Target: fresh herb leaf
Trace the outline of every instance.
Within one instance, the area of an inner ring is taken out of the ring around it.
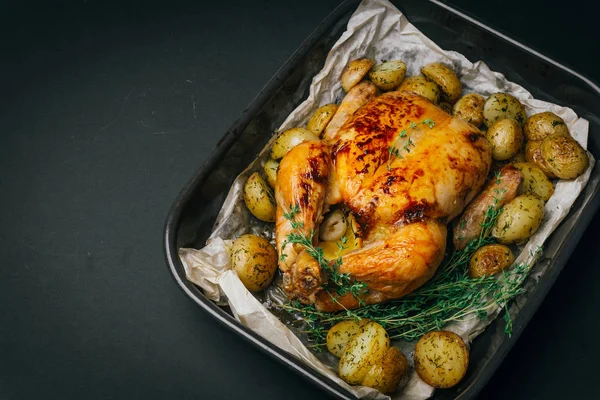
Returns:
[[[387,168],[389,172],[391,169],[391,164],[394,158],[404,159],[400,152],[405,151],[406,153],[410,153],[410,146],[414,147],[416,145],[409,136],[407,140],[404,141],[402,146],[400,149],[397,147],[399,139],[408,137],[407,130],[402,130],[399,134],[395,141],[393,145],[389,147],[388,152],[388,157]],[[431,129],[435,126],[435,122],[430,119],[426,119],[418,123],[412,122],[409,123],[409,127],[412,129],[418,129],[418,125],[427,125]]]

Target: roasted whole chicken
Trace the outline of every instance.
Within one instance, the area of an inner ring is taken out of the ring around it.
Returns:
[[[413,93],[396,91],[376,96],[376,88],[369,82],[362,82],[349,91],[323,135],[323,140],[305,142],[293,148],[282,160],[278,171],[275,195],[277,203],[276,222],[276,239],[279,256],[279,267],[284,277],[284,288],[289,297],[307,304],[314,303],[319,310],[328,311],[359,307],[359,300],[349,293],[336,298],[322,288],[329,278],[302,246],[286,243],[289,234],[300,231],[306,236],[318,229],[324,214],[331,206],[339,204],[351,211],[360,227],[364,245],[343,255],[339,271],[367,284],[369,290],[361,297],[361,303],[372,304],[402,297],[421,286],[434,275],[445,254],[448,224],[459,215],[483,188],[492,162],[490,144],[476,127],[445,112],[426,99]],[[290,221],[289,214],[291,207],[297,207],[294,219]],[[465,231],[477,225],[477,221],[468,221]]]

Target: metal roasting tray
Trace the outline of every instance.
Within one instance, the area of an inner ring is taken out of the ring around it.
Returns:
[[[185,185],[169,211],[164,230],[164,247],[167,264],[175,281],[187,296],[218,321],[330,394],[339,398],[354,398],[351,394],[329,379],[273,345],[234,319],[227,307],[219,307],[205,297],[200,289],[186,279],[184,268],[178,257],[179,247],[203,248],[222,204],[234,179],[253,160],[291,111],[307,97],[312,78],[321,70],[329,50],[342,34],[352,13],[358,6],[360,0],[347,0],[338,6],[313,32],[267,84],[218,143],[212,154]],[[571,107],[577,114],[590,122],[588,150],[597,157],[600,153],[600,88],[583,76],[449,6],[437,1],[403,0],[394,3],[414,25],[443,49],[457,51],[472,61],[483,60],[495,71],[501,72],[510,80],[525,87],[535,98]],[[484,386],[510,350],[541,303],[569,258],[600,204],[600,163],[596,163],[588,183],[566,218],[545,243],[543,256],[537,265],[548,268],[535,287],[517,299],[520,309],[514,318],[512,338],[505,335],[503,318],[498,318],[472,343],[469,369],[463,381],[453,388],[435,391],[433,399],[473,399]]]

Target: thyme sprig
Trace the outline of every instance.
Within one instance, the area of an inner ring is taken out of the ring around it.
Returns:
[[[365,304],[360,296],[367,293],[368,289],[366,283],[358,281],[349,274],[340,272],[340,268],[342,264],[342,258],[338,257],[335,261],[331,262],[326,260],[323,249],[319,247],[315,247],[313,244],[316,231],[312,230],[307,234],[299,231],[298,228],[304,228],[304,223],[295,220],[295,216],[300,212],[300,208],[298,204],[290,205],[289,211],[283,214],[285,219],[289,221],[295,232],[290,233],[283,242],[281,246],[281,257],[284,261],[286,257],[284,250],[288,244],[297,244],[303,247],[308,254],[317,262],[321,270],[325,272],[328,278],[327,282],[324,288],[332,297],[335,302],[337,296],[342,296],[350,292],[361,304]],[[342,251],[345,247],[346,239],[344,236],[338,246]]]
[[[403,159],[402,152],[410,153],[410,147],[414,147],[415,145],[410,136],[408,136],[408,129],[405,129],[400,132],[393,145],[388,148],[389,156],[388,154],[387,170],[390,171],[391,169],[391,164],[394,158]],[[426,119],[418,123],[412,122],[409,124],[410,129],[416,129],[420,125],[428,125],[431,130],[435,126],[435,122],[430,119]],[[401,147],[399,148],[397,147],[400,139],[405,139]]]
[[[496,305],[506,310],[508,302],[523,292],[522,285],[532,266],[526,263],[516,264],[509,270],[502,273],[498,276],[485,276],[478,278],[471,278],[468,272],[469,262],[474,252],[483,245],[495,242],[489,235],[501,211],[495,204],[487,209],[479,237],[473,240],[462,250],[456,251],[444,262],[435,276],[426,285],[401,299],[382,304],[367,305],[358,309],[331,313],[318,311],[313,305],[303,305],[296,301],[282,305],[281,308],[300,316],[309,327],[305,332],[314,349],[320,351],[325,343],[327,330],[336,323],[351,318],[359,320],[365,318],[383,324],[392,339],[415,340],[431,330],[439,329],[451,322],[475,319],[486,320]],[[512,331],[512,321],[507,309],[505,315],[505,331],[509,336]]]

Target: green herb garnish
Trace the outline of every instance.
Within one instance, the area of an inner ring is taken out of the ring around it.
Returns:
[[[387,168],[389,172],[391,169],[391,164],[394,158],[403,159],[402,152],[410,153],[410,146],[414,147],[415,145],[408,134],[408,128],[400,132],[393,145],[389,147],[388,151],[389,155],[388,157]],[[435,122],[430,119],[426,119],[418,123],[410,122],[410,129],[416,129],[420,125],[428,125],[431,129],[435,126]],[[398,141],[402,138],[406,138],[400,148],[397,147]]]
[[[384,326],[392,339],[415,340],[431,330],[440,329],[448,323],[476,318],[485,320],[493,307],[497,305],[505,309],[505,331],[510,337],[512,330],[512,321],[506,308],[509,301],[523,292],[522,285],[532,266],[526,263],[517,264],[510,270],[504,272],[497,276],[484,276],[480,278],[471,278],[469,274],[469,262],[474,252],[483,245],[496,242],[489,235],[501,211],[494,205],[487,208],[480,236],[471,241],[465,249],[454,252],[447,261],[442,264],[436,274],[427,284],[405,297],[387,303],[368,305],[355,310],[347,310],[329,313],[316,310],[315,305],[303,305],[296,301],[284,304],[279,307],[300,317],[309,326],[305,332],[313,348],[320,352],[326,341],[326,335],[329,328],[338,322],[349,319],[359,320],[364,318],[375,321]]]
[[[295,220],[295,215],[301,210],[298,204],[290,206],[290,210],[284,214],[284,218],[289,221],[292,227],[296,232],[289,233],[281,246],[282,260],[285,260],[284,248],[289,244],[300,244],[310,256],[317,261],[319,267],[328,275],[328,281],[324,288],[332,297],[335,302],[337,296],[342,296],[350,292],[358,301],[362,306],[364,303],[360,295],[367,293],[368,289],[366,283],[358,281],[346,273],[340,273],[339,270],[342,264],[341,256],[331,263],[325,259],[323,249],[313,245],[313,241],[316,231],[312,230],[307,234],[298,231],[298,228],[304,228],[304,224]],[[343,249],[346,242],[345,236],[338,245],[339,249]]]

